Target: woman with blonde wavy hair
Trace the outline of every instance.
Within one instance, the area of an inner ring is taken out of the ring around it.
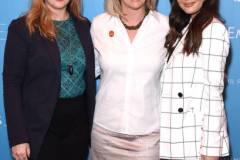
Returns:
[[[93,40],[95,50],[96,76],[101,76],[100,88],[97,94],[96,103],[96,111],[94,117],[93,129],[91,138],[92,156],[93,160],[159,160],[159,112],[160,76],[165,57],[166,52],[164,48],[165,37],[168,32],[168,18],[155,10],[156,4],[156,0],[106,0],[106,12],[94,18],[91,28],[91,33]]]
[[[12,21],[9,27],[7,40],[5,50],[3,77],[4,85],[4,99],[8,130],[8,135],[13,157],[17,160],[85,160],[88,154],[88,150],[94,105],[95,90],[94,61],[93,47],[90,34],[90,24],[88,20],[81,16],[81,0],[33,0],[31,9],[24,16]]]

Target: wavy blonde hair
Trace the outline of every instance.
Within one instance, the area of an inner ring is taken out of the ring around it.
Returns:
[[[55,39],[56,37],[56,29],[51,18],[51,13],[44,1],[46,0],[33,0],[32,3],[31,7],[26,16],[26,22],[30,35],[36,31],[37,30],[39,30],[40,34],[45,37],[49,39]],[[67,6],[67,11],[72,15],[78,19],[83,19],[83,17],[81,15],[81,9],[82,5],[81,0],[70,0],[69,4]]]
[[[122,0],[105,0],[105,8],[106,12],[107,12],[111,15],[115,16],[119,16],[123,15],[122,9],[121,7],[121,3],[120,1]],[[145,5],[146,5],[146,9],[153,10],[157,9],[156,8],[156,6],[157,0],[146,0]]]

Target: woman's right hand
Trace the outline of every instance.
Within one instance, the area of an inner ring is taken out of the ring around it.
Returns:
[[[201,159],[202,160],[219,160],[219,157],[206,156],[202,156]]]
[[[15,160],[28,160],[28,159],[30,156],[30,147],[28,143],[21,143],[23,144],[19,144],[12,147],[12,154]]]

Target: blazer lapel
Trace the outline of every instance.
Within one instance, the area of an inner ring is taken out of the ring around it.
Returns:
[[[86,24],[82,24],[85,23],[81,21],[76,19],[75,17],[74,19],[74,24],[79,38],[84,50],[84,53],[86,57],[86,62],[88,65],[88,58],[89,60],[88,53],[88,37],[87,32],[85,26]],[[87,23],[87,21],[85,22]]]
[[[162,71],[162,75],[160,76],[164,76],[166,71],[165,70],[169,68],[172,64],[174,59],[177,54],[182,54],[183,43],[185,35],[183,38],[181,38],[178,44],[175,45],[177,45],[174,50],[168,62],[167,60],[167,56],[165,59],[165,63]],[[179,53],[180,52],[182,53]]]
[[[61,62],[60,57],[60,52],[58,47],[57,44],[56,40],[52,40],[42,37],[43,39],[44,44],[47,50],[49,55],[51,58],[53,62],[55,67],[56,67],[58,74],[60,71]],[[86,34],[85,25],[80,23],[82,22],[78,20],[75,19],[77,18],[73,18],[74,20],[74,24],[80,40],[84,50],[84,53],[86,57],[86,63],[88,63],[87,60],[89,59],[88,56],[88,44],[86,38],[89,36]]]
[[[60,71],[60,52],[58,47],[57,44],[56,40],[52,40],[44,38],[43,37],[45,45],[47,50],[48,50],[48,54],[49,54],[58,72]]]
[[[179,54],[180,51],[182,55],[182,51],[181,51],[183,47],[183,43],[182,45],[183,41],[183,39],[181,39],[174,50],[168,62],[165,63],[167,63],[167,67],[170,66],[171,63],[173,63],[173,60],[177,54]]]
[[[182,51],[184,43],[185,38],[188,32],[189,23],[182,31],[182,37],[178,40],[177,40],[175,49],[174,50],[172,55],[167,63],[167,67],[171,64],[174,58],[177,54],[179,54],[180,51],[182,55]]]

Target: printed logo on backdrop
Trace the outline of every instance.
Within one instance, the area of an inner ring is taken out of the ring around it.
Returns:
[[[3,41],[7,40],[6,39],[6,38],[7,24],[3,23],[0,22],[0,42]]]
[[[4,118],[3,113],[0,113],[0,130],[2,128],[6,128],[7,126]]]
[[[3,120],[1,114],[0,117],[0,128],[3,127]]]
[[[230,39],[240,39],[240,28],[238,28],[234,26],[229,26],[228,29]],[[240,0],[237,0],[239,1],[240,1]]]
[[[0,43],[3,43],[4,44],[6,39],[7,25],[7,24],[0,22]],[[6,123],[5,125],[3,118],[3,115],[4,114],[0,113],[0,128],[5,127],[6,127]]]

